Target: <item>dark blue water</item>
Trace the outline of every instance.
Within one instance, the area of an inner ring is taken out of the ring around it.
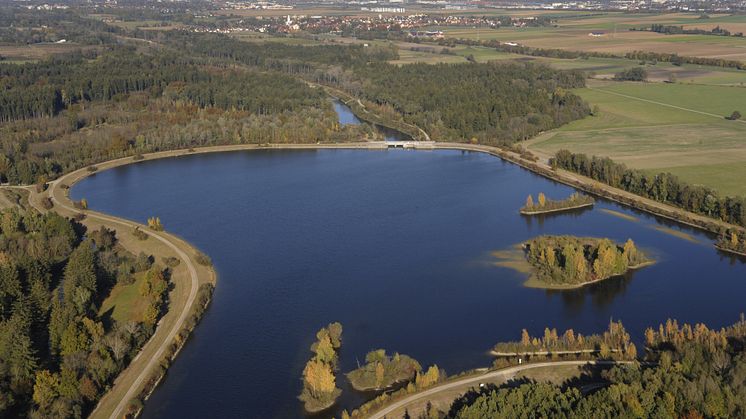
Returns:
[[[705,322],[716,328],[734,322],[746,307],[746,263],[718,254],[707,236],[689,228],[671,227],[691,234],[698,242],[692,242],[653,229],[661,224],[653,218],[605,201],[583,212],[538,219],[521,218],[517,211],[529,193],[545,192],[549,197],[563,198],[573,191],[486,154],[462,152],[320,150],[316,151],[257,151],[196,155],[140,163],[95,174],[72,189],[74,199],[87,198],[91,208],[142,222],[157,214],[167,228],[211,255],[219,275],[214,301],[196,331],[147,405],[146,418],[264,418],[301,416],[299,378],[317,329],[334,320],[345,326],[340,368],[347,373],[371,349],[382,348],[412,355],[424,365],[436,363],[451,373],[491,364],[486,352],[497,341],[518,339],[523,327],[538,335],[545,327],[572,328],[586,335],[604,330],[610,319],[620,319],[639,341],[645,328],[674,317],[687,322]],[[524,276],[508,269],[491,266],[489,254],[540,234],[569,234],[610,237],[620,242],[630,237],[658,257],[659,263],[622,278],[611,279],[580,290],[553,292],[522,287]],[[349,409],[362,400],[339,378],[344,394],[341,405]],[[604,207],[638,218],[635,223],[604,212]]]
[[[347,105],[338,100],[333,100],[333,105],[334,109],[337,114],[340,125],[356,125],[365,124],[366,122],[358,118]],[[383,135],[385,141],[403,141],[412,139],[409,136],[399,131],[377,124],[373,124],[376,130]]]

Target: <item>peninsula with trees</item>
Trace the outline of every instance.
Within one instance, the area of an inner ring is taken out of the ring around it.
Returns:
[[[543,193],[539,193],[536,201],[534,201],[532,195],[528,196],[525,206],[520,209],[521,215],[536,215],[584,208],[593,206],[595,201],[592,197],[575,192],[565,199],[559,200],[548,199]]]
[[[421,366],[416,360],[406,355],[395,353],[393,356],[387,355],[384,349],[380,349],[369,352],[366,356],[366,364],[347,374],[348,379],[355,390],[362,391],[387,389],[398,383],[409,381],[413,379],[417,374],[421,372]]]
[[[543,336],[531,336],[527,330],[523,328],[520,341],[499,343],[494,346],[491,354],[496,357],[525,357],[535,359],[550,358],[555,355],[560,356],[566,355],[576,357],[584,355],[605,359],[632,360],[637,358],[637,349],[629,334],[625,329],[621,321],[610,321],[608,329],[601,334],[594,334],[586,336],[576,332],[572,328],[559,335],[556,329],[545,328]]]
[[[734,230],[723,233],[715,245],[717,249],[727,252],[743,256],[746,256],[746,236],[741,232]]]
[[[580,238],[572,236],[539,236],[522,244],[526,259],[533,269],[533,274],[526,285],[542,288],[575,288],[623,274],[632,269],[638,269],[654,262],[639,250],[630,238],[622,247],[606,238]]]

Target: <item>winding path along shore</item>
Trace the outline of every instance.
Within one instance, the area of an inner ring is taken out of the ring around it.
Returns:
[[[463,394],[476,385],[486,382],[493,382],[497,379],[501,379],[505,381],[524,371],[537,368],[569,366],[600,365],[631,364],[637,361],[556,361],[554,362],[545,362],[529,364],[525,364],[513,367],[492,371],[475,376],[470,376],[453,381],[446,382],[421,392],[413,394],[396,402],[389,404],[384,408],[371,414],[368,419],[398,418],[402,417],[409,406],[419,402],[425,402],[434,398],[440,393],[447,392],[456,392]],[[416,417],[416,413],[410,411],[409,413]]]
[[[117,231],[117,236],[123,247],[136,254],[140,251],[154,255],[158,259],[167,256],[177,257],[184,262],[174,269],[172,278],[174,289],[169,296],[169,310],[160,321],[155,333],[144,346],[140,353],[117,378],[112,387],[102,398],[91,415],[92,418],[120,418],[133,397],[139,394],[146,380],[158,365],[166,349],[181,329],[192,308],[200,284],[217,282],[214,269],[197,264],[194,259],[197,249],[179,237],[166,232],[154,232],[142,224],[89,210],[77,210],[62,185],[70,187],[83,179],[100,171],[144,161],[197,154],[249,150],[290,149],[386,149],[385,143],[358,142],[352,143],[318,144],[275,144],[263,145],[247,144],[203,147],[190,150],[172,150],[145,154],[142,160],[126,157],[98,164],[95,173],[84,168],[71,172],[53,181],[45,192],[37,193],[30,187],[29,203],[35,208],[41,209],[41,199],[48,196],[54,203],[52,210],[70,217],[82,212],[86,215],[82,223],[94,230],[103,226]],[[593,193],[618,202],[653,214],[702,229],[712,231],[712,226],[728,228],[741,228],[637,196],[581,176],[561,170],[554,171],[547,163],[528,161],[516,153],[489,146],[458,143],[428,143],[428,149],[446,149],[483,152],[511,162],[552,180]],[[155,240],[136,240],[131,233],[136,226]],[[530,364],[517,369],[535,368],[541,364]],[[490,374],[509,374],[508,370],[501,370]],[[430,392],[412,396],[423,397]],[[571,362],[586,363],[578,361],[565,361],[566,365]],[[473,380],[477,381],[485,377],[481,376]]]

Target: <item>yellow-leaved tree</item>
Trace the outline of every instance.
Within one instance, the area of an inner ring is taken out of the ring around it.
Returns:
[[[539,193],[538,196],[538,202],[540,207],[544,207],[546,203],[546,198],[544,194],[545,193]]]
[[[303,373],[304,379],[304,383],[306,387],[314,397],[319,398],[332,394],[336,390],[335,381],[335,377],[330,365],[316,359],[311,359],[307,364]]]
[[[385,372],[384,368],[383,363],[379,362],[376,365],[375,375],[376,377],[376,386],[377,388],[381,388],[384,378],[384,372]]]

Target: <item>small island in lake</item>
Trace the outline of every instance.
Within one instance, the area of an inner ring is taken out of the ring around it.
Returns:
[[[547,199],[543,193],[539,193],[536,203],[533,198],[530,194],[526,201],[525,206],[520,209],[520,213],[524,215],[537,215],[555,212],[577,209],[593,206],[595,202],[593,198],[576,192],[571,195],[567,198],[562,200],[555,200]]]
[[[746,238],[742,239],[739,235],[739,231],[731,230],[721,235],[720,239],[718,241],[715,246],[720,250],[731,253],[743,256],[746,256]]]
[[[348,379],[355,390],[361,391],[386,389],[398,383],[412,380],[421,370],[420,364],[414,359],[408,356],[396,353],[392,356],[388,356],[383,348],[369,352],[366,356],[366,364],[347,374]]]
[[[654,262],[635,246],[634,242],[630,239],[622,246],[617,245],[609,239],[603,238],[582,238],[571,236],[541,236],[523,243],[525,257],[532,268],[533,274],[526,285],[544,288],[574,288],[623,274],[632,269],[644,267]]]
[[[338,351],[341,346],[342,327],[340,323],[335,322],[317,332],[317,341],[310,347],[314,355],[308,362],[303,371],[303,389],[299,397],[308,413],[318,413],[334,405],[341,392],[336,383],[335,371],[338,363]]]

